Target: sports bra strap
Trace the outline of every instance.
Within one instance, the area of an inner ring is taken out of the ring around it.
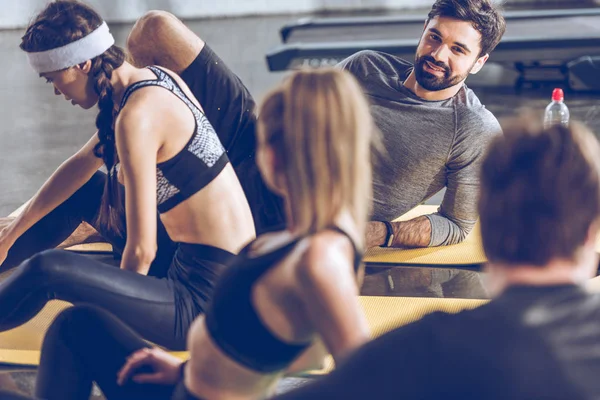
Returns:
[[[352,245],[355,259],[354,260],[354,270],[357,271],[361,264],[364,252],[361,250],[359,248],[354,240],[347,232],[336,225],[334,225],[328,228],[329,229],[335,231],[342,234],[347,237],[350,242]]]
[[[156,75],[157,79],[149,79],[136,82],[127,87],[123,95],[123,97],[120,103],[119,110],[123,108],[130,97],[135,91],[148,86],[157,86],[162,87],[170,91],[186,104],[189,108],[202,113],[202,112],[189,98],[175,79],[162,69],[156,66],[148,66],[147,68],[153,72]]]
[[[360,266],[362,262],[363,255],[363,251],[359,249],[354,240],[348,233],[336,225],[332,225],[324,230],[331,230],[339,233],[347,237],[352,245],[354,254],[354,270],[357,271]],[[250,258],[259,258],[277,253],[289,251],[289,249],[297,244],[300,240],[311,235],[310,233],[305,235],[298,237],[275,249],[268,253],[262,254],[255,257],[249,257]],[[257,239],[254,239],[245,246],[243,248],[237,255],[242,255],[247,257]]]

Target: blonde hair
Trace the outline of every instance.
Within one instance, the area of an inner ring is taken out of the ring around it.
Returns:
[[[278,87],[268,94],[261,108],[259,120],[259,134],[275,151],[277,172],[283,174],[289,195],[289,204],[293,221],[288,221],[301,233],[312,233],[334,225],[336,217],[344,210],[348,210],[354,219],[362,241],[370,210],[372,186],[370,145],[374,134],[374,128],[367,102],[358,83],[349,73],[339,69],[327,68],[315,70],[303,70],[296,72]]]

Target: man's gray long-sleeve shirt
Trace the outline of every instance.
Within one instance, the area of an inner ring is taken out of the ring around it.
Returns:
[[[443,188],[447,189],[438,212],[427,216],[432,226],[430,246],[450,245],[460,242],[471,230],[477,219],[477,204],[479,185],[479,168],[487,146],[493,137],[502,131],[498,121],[481,103],[475,94],[464,85],[453,98],[441,101],[428,101],[418,97],[402,84],[413,68],[412,64],[389,54],[371,51],[360,51],[339,64],[354,75],[361,84],[370,102],[372,116],[382,135],[383,146],[386,153],[374,165],[374,206],[372,219],[391,221],[428,199]]]

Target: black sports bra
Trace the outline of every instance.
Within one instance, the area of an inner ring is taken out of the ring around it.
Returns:
[[[196,193],[210,183],[224,168],[229,162],[226,152],[210,122],[197,106],[192,102],[174,79],[160,68],[153,66],[147,67],[157,76],[157,80],[145,80],[139,81],[127,87],[120,105],[120,110],[122,109],[133,92],[147,86],[157,86],[162,87],[170,91],[186,104],[193,114],[195,119],[195,130],[189,141],[181,151],[171,159],[157,164],[157,204],[159,213],[165,213]]]
[[[262,323],[252,304],[252,288],[262,275],[267,272],[289,253],[303,237],[301,237],[269,253],[254,258],[248,256],[248,250],[252,244],[248,245],[236,258],[233,264],[224,273],[217,284],[212,301],[206,313],[205,320],[208,331],[212,338],[224,353],[241,364],[253,370],[263,373],[273,373],[286,369],[312,342],[297,344],[286,343],[273,335]],[[351,239],[354,247],[355,257],[354,267],[356,272],[361,264],[362,254]],[[334,227],[332,229],[347,236],[341,229]]]

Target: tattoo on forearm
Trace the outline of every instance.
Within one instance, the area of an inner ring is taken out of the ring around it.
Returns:
[[[411,220],[393,223],[395,235],[394,241],[392,247],[426,247],[429,245],[431,237],[431,224],[428,218],[424,216],[421,216]]]

